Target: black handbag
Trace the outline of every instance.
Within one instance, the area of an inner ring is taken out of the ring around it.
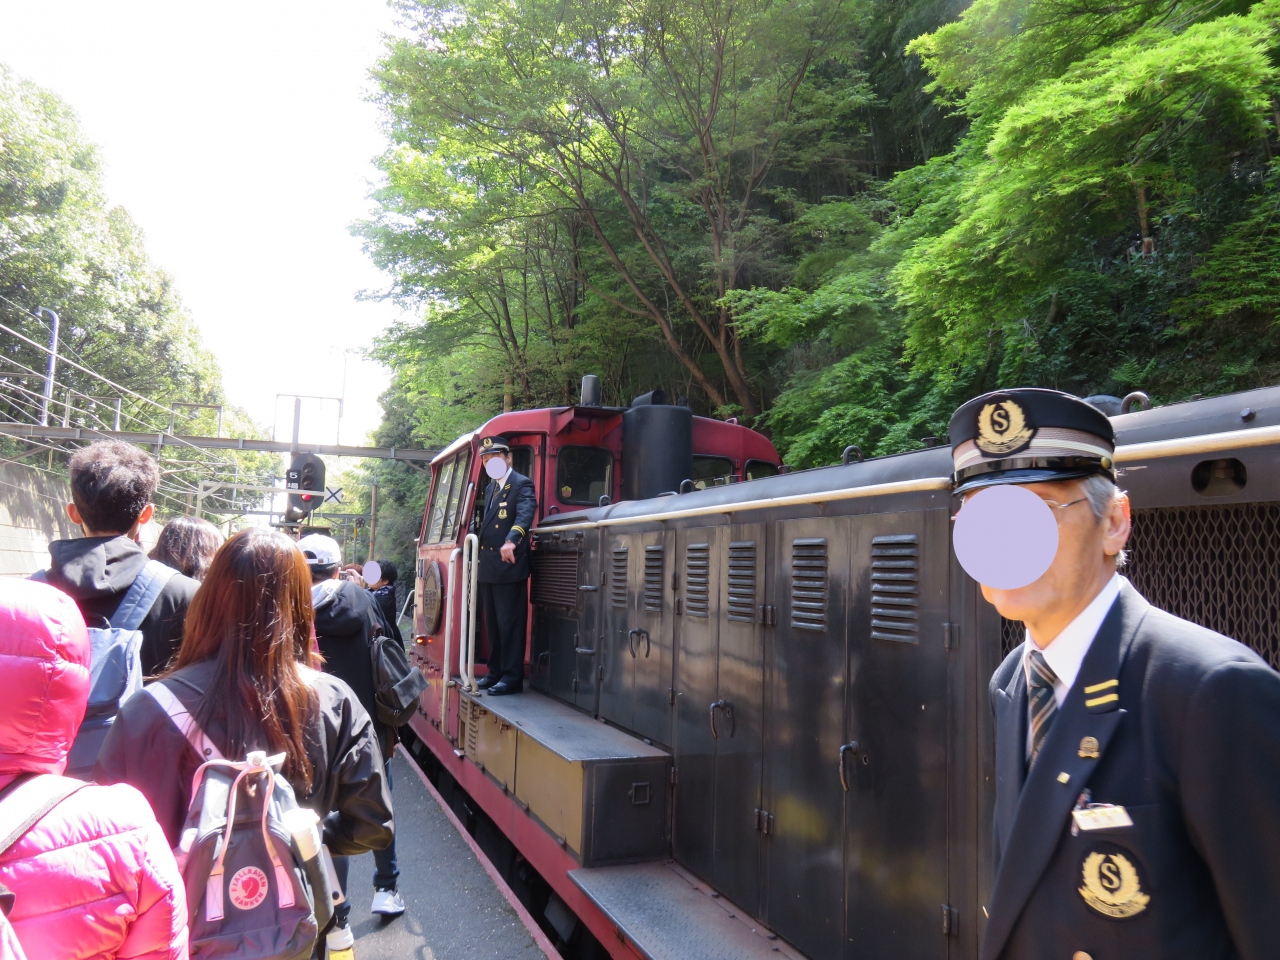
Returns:
[[[411,665],[402,645],[391,637],[379,635],[371,640],[371,654],[375,704],[378,718],[384,724],[394,727],[404,726],[410,720],[418,706],[418,699],[429,683],[416,665]]]

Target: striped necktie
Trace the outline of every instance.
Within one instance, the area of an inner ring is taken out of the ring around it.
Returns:
[[[1057,712],[1057,702],[1054,692],[1054,687],[1058,679],[1039,649],[1032,649],[1029,654],[1028,688],[1029,710],[1031,729],[1031,749],[1028,767],[1034,764]]]

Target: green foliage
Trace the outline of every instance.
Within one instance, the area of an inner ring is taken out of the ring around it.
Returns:
[[[59,351],[65,357],[159,403],[159,408],[123,394],[122,429],[142,431],[168,430],[170,402],[222,403],[221,375],[215,360],[202,344],[173,287],[173,280],[149,260],[141,231],[124,209],[106,207],[97,150],[84,139],[72,110],[53,94],[19,78],[0,64],[0,298],[0,321],[40,344],[49,342],[46,321],[31,316],[37,305],[56,310],[61,320]],[[37,417],[47,353],[5,333],[0,351],[0,418],[31,424]],[[211,470],[238,466],[243,476],[272,472],[277,458],[250,454],[210,454],[164,448],[161,508],[181,513],[194,482],[211,477]],[[114,416],[111,400],[93,400],[118,393],[64,361],[59,365],[51,421],[86,427],[111,427]],[[213,433],[214,414],[210,410],[189,418],[180,412],[175,431],[190,434]],[[230,408],[223,419],[233,435],[258,436],[257,427],[241,412]],[[6,456],[32,449],[24,443],[8,442]]]

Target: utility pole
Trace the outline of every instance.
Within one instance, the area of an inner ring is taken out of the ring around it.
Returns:
[[[369,554],[368,559],[372,560],[376,559],[375,547],[376,535],[377,513],[377,493],[378,489],[377,480],[376,464],[375,463],[371,492],[370,523],[369,546]]]
[[[48,409],[52,398],[54,378],[56,367],[60,322],[58,314],[51,309],[43,307],[36,307],[35,314],[38,320],[41,313],[47,313],[52,319],[52,330],[46,377],[44,383],[40,417],[40,426],[48,426]]]

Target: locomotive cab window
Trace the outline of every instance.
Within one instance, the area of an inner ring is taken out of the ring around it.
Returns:
[[[441,467],[436,487],[432,494],[431,525],[427,542],[435,543],[454,539],[458,530],[470,463],[470,450],[462,452]]]
[[[600,497],[611,493],[612,469],[612,455],[607,449],[594,447],[572,447],[560,447],[557,457],[556,491],[560,502],[568,504],[597,505]]]
[[[777,465],[767,461],[757,460],[749,460],[746,465],[745,472],[745,479],[749,481],[762,478],[775,476],[779,475],[779,469]]]
[[[697,489],[705,489],[709,487],[730,484],[733,473],[733,463],[730,459],[717,456],[693,455],[693,478],[694,484]]]
[[[520,446],[512,446],[511,450],[512,462],[512,469],[516,472],[533,479],[533,466],[534,454],[532,446],[522,445]]]
[[[442,535],[449,492],[456,462],[455,457],[441,465],[436,477],[436,481],[432,491],[430,505],[428,509],[428,526],[424,539],[426,543],[438,543]]]

